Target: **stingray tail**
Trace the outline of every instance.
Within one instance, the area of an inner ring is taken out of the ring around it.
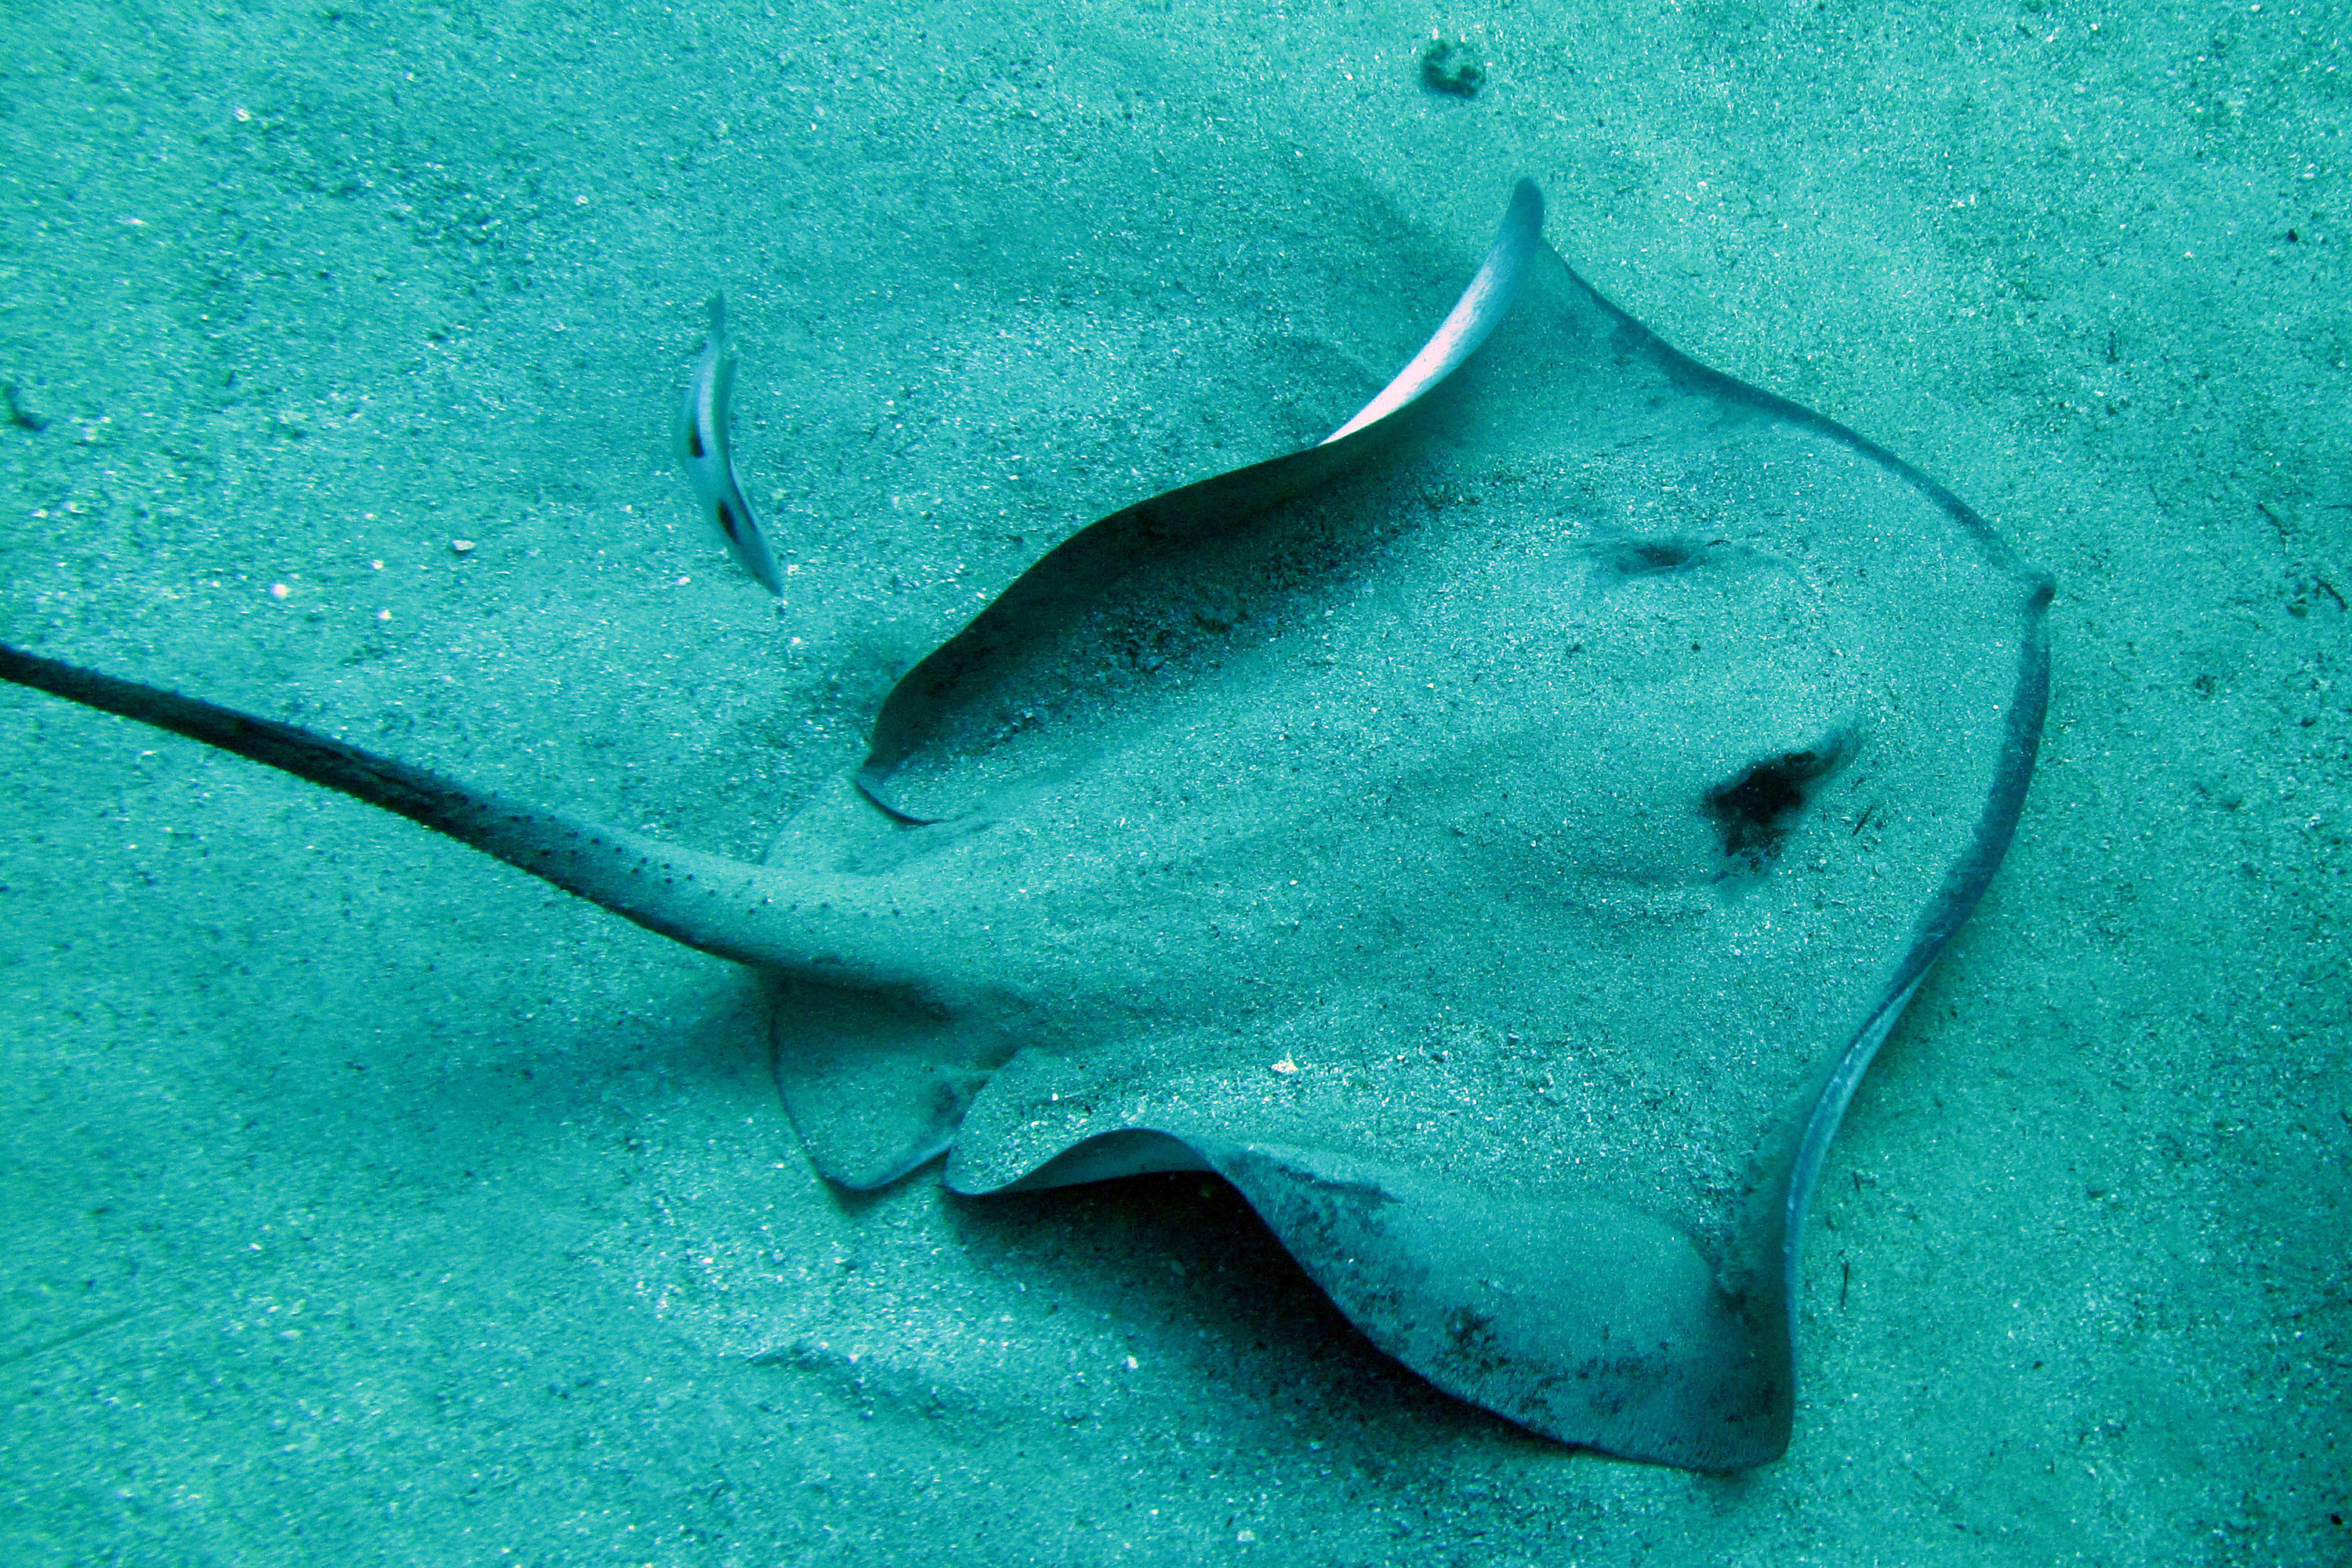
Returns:
[[[922,972],[901,958],[903,944],[880,940],[884,927],[916,922],[875,920],[898,911],[876,908],[837,879],[806,878],[673,846],[532,805],[373,753],[310,730],[58,661],[0,643],[0,679],[196,740],[401,815],[589,900],[653,931],[707,952],[760,967],[847,984],[930,989]]]

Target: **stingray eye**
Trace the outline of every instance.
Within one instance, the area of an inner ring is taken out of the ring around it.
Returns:
[[[1600,559],[1604,568],[1621,581],[1685,574],[1706,564],[1718,542],[1663,538],[1615,540],[1601,547]]]
[[[1618,564],[1620,571],[1627,574],[1675,571],[1694,563],[1696,555],[1689,547],[1675,542],[1647,542],[1628,546]]]

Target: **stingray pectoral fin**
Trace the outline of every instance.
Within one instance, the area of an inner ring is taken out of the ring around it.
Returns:
[[[1515,300],[1528,267],[1540,246],[1545,205],[1535,182],[1523,178],[1517,183],[1505,216],[1482,264],[1444,321],[1418,353],[1375,397],[1322,443],[1338,442],[1405,407],[1441,383],[1485,342]]]
[[[865,883],[843,877],[803,876],[680,847],[535,806],[362,750],[320,733],[0,645],[0,679],[197,740],[392,811],[579,895],[641,926],[709,953],[784,974],[929,999],[934,1005],[962,1005],[970,996],[935,955],[962,951]]]
[[[1787,1448],[1793,1410],[1791,1369],[1780,1301],[1731,1295],[1690,1237],[1657,1218],[1603,1200],[1518,1197],[1471,1189],[1326,1152],[1261,1145],[1207,1146],[1201,1152],[1241,1192],[1318,1285],[1374,1344],[1438,1386],[1548,1436],[1622,1457],[1714,1472],[1745,1469],[1776,1458]]]
[[[1026,1175],[992,1191],[1029,1192],[1153,1173],[1214,1171],[1215,1167],[1187,1142],[1170,1134],[1143,1128],[1123,1128],[1070,1146]]]
[[[1778,1269],[1759,1270],[1751,1291],[1734,1289],[1689,1236],[1662,1219],[1619,1204],[1573,1194],[1486,1189],[1434,1173],[1315,1149],[1127,1126],[1076,1142],[1023,1174],[960,1142],[950,1154],[946,1184],[964,1194],[1034,1190],[1155,1172],[1211,1170],[1233,1184],[1318,1287],[1377,1347],[1440,1388],[1551,1438],[1625,1458],[1722,1473],[1765,1464],[1786,1450],[1793,1413],[1792,1360]]]
[[[892,774],[960,706],[983,692],[1048,629],[1091,610],[1138,567],[1316,490],[1389,444],[1404,422],[1394,417],[1444,382],[1487,338],[1510,310],[1532,265],[1542,254],[1543,200],[1534,182],[1521,179],[1481,266],[1433,336],[1381,393],[1322,443],[1189,483],[1127,507],[1083,528],[1036,562],[956,635],[916,665],[894,687],[877,719],[868,756],[856,775],[856,785],[876,806],[902,822],[921,824],[938,820],[893,791]]]

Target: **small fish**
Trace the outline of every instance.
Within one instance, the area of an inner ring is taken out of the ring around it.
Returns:
[[[782,578],[767,538],[741,486],[731,458],[728,435],[729,405],[736,362],[725,346],[724,297],[720,293],[709,300],[710,330],[688,385],[677,430],[678,454],[701,507],[716,522],[738,563],[774,594],[782,595]]]

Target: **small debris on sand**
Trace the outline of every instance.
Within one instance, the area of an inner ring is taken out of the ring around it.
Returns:
[[[1475,98],[1486,78],[1485,68],[1472,55],[1467,45],[1459,40],[1433,36],[1421,55],[1421,73],[1423,84],[1431,90],[1464,99]]]

